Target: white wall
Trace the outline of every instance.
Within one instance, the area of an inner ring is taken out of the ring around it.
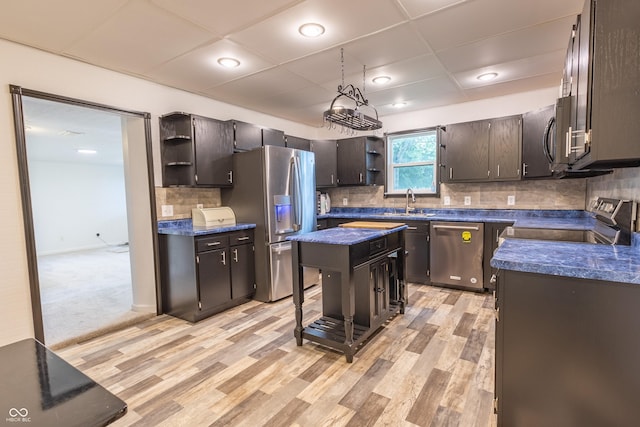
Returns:
[[[171,111],[184,111],[225,120],[233,118],[282,130],[289,134],[307,138],[340,137],[338,133],[329,132],[322,128],[313,128],[215,101],[209,99],[29,48],[0,39],[0,56],[2,63],[0,70],[0,84],[2,88],[0,104],[0,157],[5,161],[0,171],[0,235],[0,270],[3,274],[0,285],[0,345],[33,336],[28,276],[14,133],[12,108],[9,84],[130,110],[150,112],[152,116],[152,137],[154,145],[154,176],[158,186],[160,181],[158,138],[158,117]],[[555,97],[551,90],[512,96],[413,113],[384,117],[385,130],[390,131],[422,127],[449,122],[518,113],[551,103]]]
[[[96,237],[96,233],[109,244],[120,244],[128,242],[124,174],[122,166],[69,163],[55,163],[39,161],[29,161],[29,171],[37,254],[42,255],[74,251],[93,248],[104,247],[104,243]]]

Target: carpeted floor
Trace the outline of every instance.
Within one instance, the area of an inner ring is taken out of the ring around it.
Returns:
[[[61,347],[149,317],[148,313],[132,312],[132,287],[128,245],[122,245],[78,252],[38,257],[38,265],[45,338],[45,343],[51,347]]]

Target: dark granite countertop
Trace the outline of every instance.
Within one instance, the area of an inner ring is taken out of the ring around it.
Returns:
[[[318,215],[318,219],[330,218],[349,219],[357,219],[397,221],[421,221],[486,222],[490,223],[501,222],[514,222],[515,227],[538,228],[585,229],[590,229],[594,223],[593,215],[581,210],[539,210],[477,209],[417,209],[407,216],[401,210],[390,208],[333,208],[330,214]]]
[[[493,267],[510,270],[571,277],[640,284],[640,233],[634,233],[632,246],[610,245],[506,238],[504,243],[496,250],[491,261]],[[578,210],[517,210],[449,209],[418,209],[408,216],[396,209],[382,208],[335,208],[330,214],[319,216],[319,218],[369,219],[403,221],[417,220],[422,221],[467,221],[490,222],[514,222],[514,227],[519,228],[570,229],[585,230],[593,227],[595,220],[590,213]]]
[[[640,233],[635,233],[632,240],[635,243],[631,246],[549,241],[507,238],[494,254],[491,263],[492,267],[511,270],[561,276],[618,282],[640,284]]]
[[[408,228],[404,225],[391,229],[377,229],[359,228],[339,227],[331,228],[293,236],[287,238],[287,240],[303,242],[318,243],[341,245],[351,245],[375,239]]]
[[[237,224],[234,226],[199,227],[193,227],[191,219],[183,219],[179,220],[158,221],[158,234],[168,234],[190,236],[197,236],[214,234],[235,231],[255,228],[257,224],[243,223]]]

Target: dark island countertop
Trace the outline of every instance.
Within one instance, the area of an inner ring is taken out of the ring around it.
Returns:
[[[350,227],[336,227],[288,237],[287,240],[303,242],[332,244],[337,245],[352,245],[374,239],[406,229],[407,225],[402,226],[390,229],[348,228]]]
[[[158,221],[158,234],[167,234],[189,236],[195,236],[208,235],[220,233],[236,231],[255,228],[257,224],[241,223],[231,226],[201,227],[191,225],[193,224],[191,219],[182,219],[180,220]]]

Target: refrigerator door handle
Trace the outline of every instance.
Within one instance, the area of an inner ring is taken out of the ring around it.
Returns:
[[[294,222],[293,225],[294,231],[300,230],[302,225],[302,210],[303,208],[302,203],[300,165],[300,160],[298,156],[294,156],[291,161],[293,166],[293,184],[292,201],[294,217],[293,215]]]

